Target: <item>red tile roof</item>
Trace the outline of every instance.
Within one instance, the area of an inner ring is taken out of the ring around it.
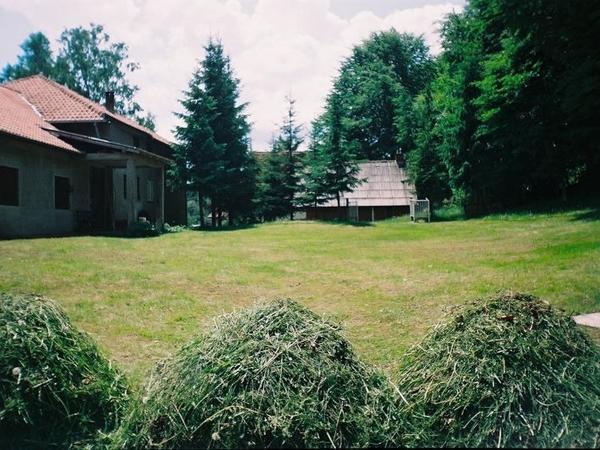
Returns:
[[[60,84],[41,75],[35,75],[6,83],[3,86],[21,94],[38,110],[46,121],[51,122],[80,121],[101,121],[111,118],[140,131],[165,144],[172,145],[169,141],[152,131],[140,125],[135,121],[116,113],[110,111],[103,106],[90,100]]]
[[[77,149],[44,129],[56,129],[53,126],[46,122],[38,112],[18,93],[0,86],[0,132],[5,133],[24,138],[57,148],[77,153],[81,153]]]

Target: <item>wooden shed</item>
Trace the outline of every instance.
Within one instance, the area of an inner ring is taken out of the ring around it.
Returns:
[[[409,181],[403,165],[395,160],[379,160],[377,161],[368,161],[360,163],[358,178],[364,180],[353,191],[342,193],[340,202],[343,212],[338,209],[336,199],[332,199],[321,205],[307,209],[307,219],[326,220],[340,218],[352,219],[362,221],[370,221],[381,220],[409,213],[410,202],[411,198],[416,198],[414,187]]]

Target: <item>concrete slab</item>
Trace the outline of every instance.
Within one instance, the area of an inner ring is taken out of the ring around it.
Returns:
[[[598,313],[593,313],[573,316],[573,320],[578,324],[598,328],[600,328],[600,312]]]

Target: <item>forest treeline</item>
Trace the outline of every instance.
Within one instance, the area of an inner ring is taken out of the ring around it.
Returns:
[[[317,205],[353,188],[358,182],[358,160],[394,159],[399,152],[407,162],[407,172],[414,183],[419,197],[429,197],[435,205],[450,202],[463,208],[469,217],[547,199],[565,199],[569,192],[596,191],[600,188],[600,127],[594,114],[600,107],[600,60],[597,44],[600,40],[600,4],[583,0],[564,1],[472,0],[462,11],[449,14],[440,26],[442,51],[434,57],[422,37],[390,30],[375,33],[355,47],[342,63],[327,99],[323,114],[313,121],[309,130],[302,130],[295,119],[294,101],[289,99],[288,110],[266,161],[248,171],[256,177],[251,216],[269,220],[290,215],[298,208]],[[296,151],[304,140],[307,144],[307,152]],[[205,164],[205,173],[209,178],[215,173]],[[205,186],[215,187],[213,180]]]
[[[355,49],[343,63],[327,101],[326,113],[313,124],[312,150],[318,153],[327,136],[339,133],[342,144],[359,159],[388,159],[400,151],[407,159],[409,173],[420,197],[429,197],[436,205],[447,199],[463,207],[468,215],[477,215],[547,198],[564,198],[568,191],[600,189],[600,127],[595,113],[600,108],[600,3],[583,0],[471,0],[462,12],[450,14],[441,25],[442,52],[436,57],[432,56],[422,38],[390,30],[374,34]],[[332,115],[339,115],[339,131],[330,126]]]
[[[335,199],[361,182],[358,178],[358,161],[403,158],[419,197],[427,197],[437,206],[447,201],[463,208],[470,217],[545,199],[564,199],[573,192],[600,190],[600,128],[595,114],[600,108],[600,3],[583,0],[471,0],[461,12],[450,13],[440,25],[442,51],[434,57],[422,37],[391,30],[377,32],[356,46],[341,63],[322,113],[305,130],[297,120],[294,99],[288,98],[281,126],[275,131],[268,156],[258,161],[251,149],[249,121],[239,97],[239,84],[220,40],[211,38],[181,100],[180,125],[176,128],[175,161],[169,176],[174,186],[198,193],[201,220],[210,215],[215,226],[225,217],[232,223],[291,217],[297,209]],[[64,31],[59,40],[60,50],[54,58],[45,35],[35,32],[22,44],[23,52],[15,65],[5,65],[0,77],[7,80],[41,72],[97,101],[104,89],[116,91],[118,110],[152,126],[152,116],[142,117],[134,95],[138,87],[127,82],[125,75],[139,67],[127,60],[127,45],[111,42],[101,26],[91,25],[89,29],[80,27]]]

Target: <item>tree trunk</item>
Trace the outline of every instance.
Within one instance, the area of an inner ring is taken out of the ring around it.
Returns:
[[[216,211],[216,207],[212,203],[211,201],[211,215],[212,227],[215,228],[217,223]]]
[[[218,212],[218,227],[221,228],[222,226],[222,210],[219,209]]]
[[[341,213],[340,206],[341,208],[340,201],[340,196],[339,192],[336,193],[337,205],[337,213],[338,219],[341,219]]]
[[[203,196],[198,191],[199,216],[200,215],[199,219],[200,221],[200,227],[203,228],[205,227],[204,207]]]

